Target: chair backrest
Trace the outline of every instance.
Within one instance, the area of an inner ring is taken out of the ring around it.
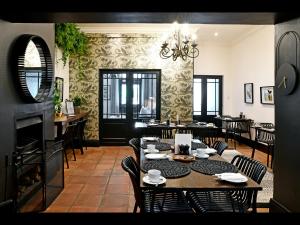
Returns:
[[[133,149],[137,160],[139,163],[140,157],[140,138],[133,138],[129,140],[129,144]]]
[[[222,155],[222,154],[224,151],[224,150],[228,148],[228,144],[227,143],[223,141],[218,141],[218,140],[214,142],[212,146],[213,148],[217,150],[217,154]]]
[[[269,145],[274,145],[275,139],[275,133],[268,131],[265,130],[260,128],[257,128],[256,139],[256,141],[265,143]]]
[[[162,129],[161,138],[166,139],[174,139],[174,137],[175,139],[174,134],[172,129]]]
[[[264,128],[269,128],[270,129],[275,127],[273,123],[259,123],[260,126]]]
[[[240,133],[249,133],[250,131],[250,129],[252,122],[251,120],[241,120],[234,122],[236,123],[235,126],[235,132]]]
[[[73,123],[73,124],[68,125],[65,132],[62,137],[63,141],[63,144],[65,148],[68,144],[72,143],[73,139],[76,134],[74,133],[76,133],[77,123]]]
[[[78,136],[79,134],[81,138],[82,137],[84,136],[84,131],[87,121],[87,119],[82,119],[84,120],[81,120],[77,122],[78,126]]]
[[[10,199],[2,202],[0,202],[0,212],[2,213],[6,213],[10,214],[12,213],[16,213],[17,211],[16,205],[14,200]]]
[[[134,190],[135,200],[136,198],[136,203],[141,209],[141,191],[139,186],[140,184],[140,170],[139,166],[136,162],[132,156],[128,156],[124,158],[123,159],[121,163],[122,168],[129,174]]]
[[[237,155],[232,159],[231,164],[235,165],[240,171],[249,177],[257,183],[260,184],[267,170],[266,166],[265,166],[260,162],[258,161],[243,155]],[[250,191],[240,190],[242,191],[236,191],[231,195],[236,198],[239,199],[239,202],[246,203],[248,207],[251,207],[254,198],[256,198],[256,192]]]

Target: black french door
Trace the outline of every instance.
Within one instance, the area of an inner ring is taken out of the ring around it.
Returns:
[[[194,75],[193,84],[193,119],[195,120],[209,122],[214,122],[214,117],[218,115],[222,115],[222,89],[223,89],[222,85],[223,77],[214,75]]]
[[[100,89],[99,94],[99,136],[101,145],[127,145],[129,139],[133,137],[134,133],[134,123],[137,121],[147,121],[151,119],[160,119],[160,80],[161,70],[127,70],[115,69],[109,70],[105,69],[100,71],[99,85]]]

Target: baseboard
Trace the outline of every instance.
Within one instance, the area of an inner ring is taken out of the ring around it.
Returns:
[[[100,145],[100,141],[98,140],[86,140],[85,142],[85,146],[90,147],[99,147]]]
[[[258,203],[257,201],[256,206],[258,208],[270,208],[270,203],[268,202],[262,203]]]
[[[271,198],[270,201],[270,212],[273,213],[291,213],[291,211],[289,210],[284,206],[273,198]]]
[[[92,147],[107,146],[128,146],[128,142],[112,142],[114,141],[110,142],[108,141],[103,143],[103,141],[101,144],[100,140],[86,140],[85,145],[83,146]]]

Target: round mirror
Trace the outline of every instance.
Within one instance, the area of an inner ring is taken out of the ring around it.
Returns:
[[[48,47],[45,41],[40,37],[33,35],[21,35],[17,40],[15,46],[15,51],[17,56],[15,61],[17,65],[15,65],[17,77],[16,78],[17,85],[23,99],[28,102],[43,102],[48,98],[53,81],[53,73],[52,62],[50,52]]]

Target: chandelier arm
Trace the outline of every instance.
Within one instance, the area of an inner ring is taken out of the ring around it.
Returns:
[[[196,48],[191,48],[193,49],[189,52],[188,52],[187,56],[191,58],[195,58],[199,56],[199,50]]]

